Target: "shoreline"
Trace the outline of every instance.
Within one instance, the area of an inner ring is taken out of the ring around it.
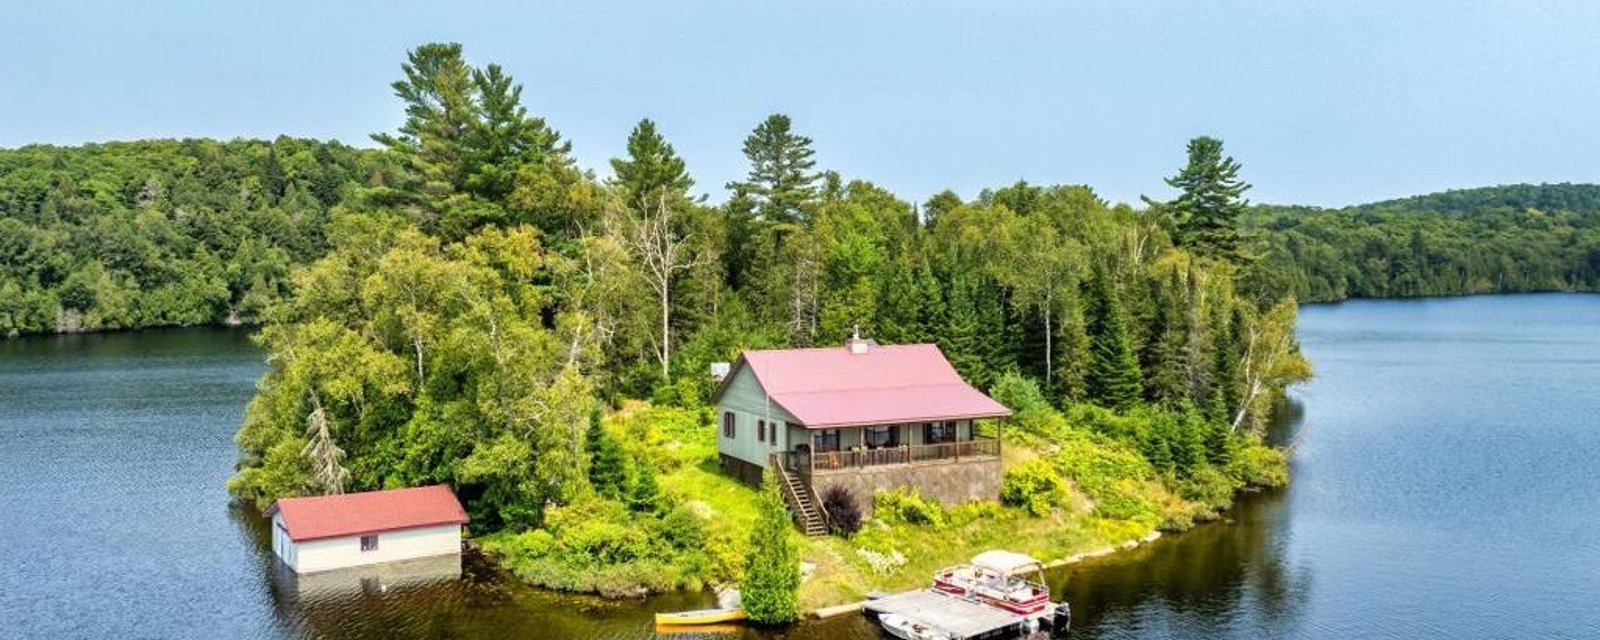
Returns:
[[[1600,295],[1600,288],[1552,288],[1512,291],[1491,291],[1444,293],[1410,296],[1355,296],[1333,299],[1308,299],[1299,303],[1299,307],[1318,306],[1336,306],[1344,303],[1366,301],[1410,301],[1449,300],[1463,298],[1490,296],[1556,295]],[[36,337],[81,336],[180,330],[252,330],[261,327],[260,322],[240,321],[235,323],[221,320],[209,323],[186,325],[157,325],[137,327],[84,328],[62,331],[21,331],[14,329],[0,334],[0,341]]]
[[[1155,542],[1163,537],[1163,532],[1158,530],[1137,539],[1127,541],[1119,545],[1108,545],[1085,552],[1076,553],[1063,558],[1043,562],[1043,567],[1046,571],[1076,564],[1089,560],[1109,556],[1121,551],[1128,551]],[[859,612],[872,598],[843,604],[820,607],[810,611],[802,612],[802,619],[823,620],[850,613]]]

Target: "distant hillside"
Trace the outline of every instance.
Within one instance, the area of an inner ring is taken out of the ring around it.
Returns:
[[[1350,207],[1354,211],[1394,211],[1467,215],[1500,209],[1535,209],[1548,212],[1563,211],[1579,213],[1592,213],[1600,211],[1600,185],[1588,184],[1556,183],[1552,184],[1519,184],[1454,190],[1382,201]]]
[[[264,309],[287,293],[289,269],[323,255],[329,210],[382,164],[378,153],[320,141],[280,137],[274,140],[156,140],[63,147],[40,145],[0,150],[0,334],[192,325],[257,320]]]
[[[1247,288],[1265,292],[1291,286],[1302,301],[1328,301],[1356,297],[1402,297],[1507,292],[1600,290],[1600,185],[1564,184],[1513,185],[1449,191],[1336,209],[1270,205],[1254,206],[1243,223],[1258,239],[1260,257],[1249,272]]]

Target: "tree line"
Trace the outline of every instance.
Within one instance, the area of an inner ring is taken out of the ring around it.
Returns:
[[[1243,219],[1245,227],[1258,238],[1258,257],[1245,281],[1253,294],[1264,296],[1287,290],[1306,301],[1540,291],[1592,291],[1600,289],[1600,185],[1549,184],[1504,186],[1454,191],[1338,209],[1278,206],[1255,206]]]

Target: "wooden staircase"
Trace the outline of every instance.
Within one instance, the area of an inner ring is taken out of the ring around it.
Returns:
[[[830,529],[826,513],[808,485],[797,474],[791,473],[785,468],[780,457],[774,455],[771,460],[772,471],[779,483],[781,492],[795,522],[807,536],[820,536],[828,534]]]

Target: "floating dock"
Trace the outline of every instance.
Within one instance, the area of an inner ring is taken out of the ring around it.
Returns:
[[[1039,616],[1031,617],[1013,613],[928,589],[899,593],[868,601],[862,607],[868,615],[894,614],[934,627],[947,633],[955,640],[974,640],[1014,636],[1028,631],[1042,622]]]

